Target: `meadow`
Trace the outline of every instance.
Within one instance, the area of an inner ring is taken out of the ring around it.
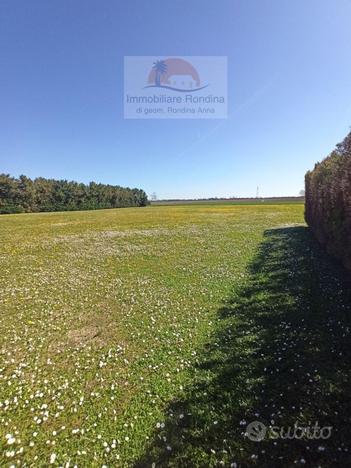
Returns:
[[[351,298],[349,277],[338,263],[323,253],[304,224],[302,204],[236,205],[212,204],[161,206],[76,212],[3,215],[0,220],[0,466],[175,466],[179,467],[242,466],[350,466],[350,389],[351,365],[350,310]],[[332,426],[332,436],[326,440],[286,439],[266,439],[260,442],[251,441],[245,434],[247,424],[256,419],[269,426],[313,425]]]

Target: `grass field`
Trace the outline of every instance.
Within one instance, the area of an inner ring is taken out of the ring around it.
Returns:
[[[350,466],[350,352],[350,287],[345,272],[319,249],[304,225],[302,205],[217,205],[211,204],[78,212],[6,215],[0,217],[0,341],[0,431],[1,465],[55,466],[175,466],[179,467],[236,466]],[[294,424],[332,426],[332,436],[326,440],[286,439],[251,441],[245,436],[246,424],[255,420],[286,427]]]
[[[286,205],[291,204],[300,204],[300,205],[304,203],[304,197],[283,197],[281,198],[278,197],[274,198],[258,198],[226,199],[212,199],[184,200],[161,200],[151,201],[151,206],[159,206],[190,205],[255,205],[259,205],[263,204],[268,205],[277,205],[282,204]]]

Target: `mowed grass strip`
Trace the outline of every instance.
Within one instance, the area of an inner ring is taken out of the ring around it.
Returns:
[[[250,279],[249,265],[253,260],[267,229],[280,228],[303,223],[303,205],[238,206],[222,205],[156,206],[146,208],[81,212],[5,215],[0,218],[0,310],[0,432],[1,462],[5,464],[47,466],[50,462],[62,466],[69,462],[73,466],[130,466],[145,455],[158,428],[163,428],[170,402],[184,398],[193,384],[194,374],[199,358],[222,326],[219,311],[228,298],[242,290]],[[208,461],[205,448],[199,459],[209,464],[220,462],[208,448]]]

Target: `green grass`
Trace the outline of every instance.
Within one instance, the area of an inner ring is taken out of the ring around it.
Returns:
[[[282,205],[296,204],[303,205],[305,200],[301,197],[284,197],[280,198],[276,198],[263,198],[257,199],[253,198],[243,199],[226,199],[200,200],[202,199],[194,200],[164,200],[152,201],[151,204],[153,206],[163,206],[186,205],[217,205],[239,205],[275,205],[284,204]]]
[[[1,251],[0,296],[0,443],[2,464],[47,466],[51,458],[58,467],[70,461],[70,466],[186,466],[297,466],[303,458],[309,466],[347,466],[350,435],[350,325],[349,321],[350,295],[343,270],[323,254],[303,225],[303,206],[291,204],[268,206],[194,205],[81,212],[5,215],[0,218]],[[296,421],[305,424],[309,421],[334,426],[332,438],[323,441],[289,440],[250,442],[245,435],[245,424],[254,420],[287,426]]]

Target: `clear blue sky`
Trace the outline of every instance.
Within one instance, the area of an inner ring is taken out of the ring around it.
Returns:
[[[351,122],[351,0],[173,0],[0,0],[0,172],[69,179],[86,182],[90,180],[143,188],[149,193],[156,191],[158,197],[253,196],[258,184],[262,195],[296,195],[303,186],[303,174],[331,150],[348,133]],[[125,55],[179,56],[228,55],[229,73],[229,118],[225,120],[123,120],[123,59]]]

